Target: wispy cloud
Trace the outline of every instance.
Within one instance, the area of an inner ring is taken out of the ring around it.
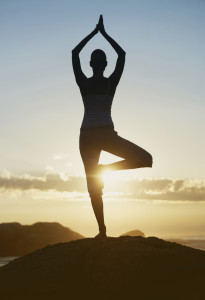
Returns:
[[[125,198],[155,200],[184,201],[205,201],[205,180],[189,179],[141,179],[143,180],[136,179],[134,180],[121,180],[117,184],[113,184],[108,187],[109,192],[113,192],[113,197]],[[16,176],[7,171],[0,175],[0,188],[8,190],[20,190],[24,191],[29,190],[35,190],[45,191],[54,190],[60,192],[74,192],[81,193],[86,192],[86,181],[84,177],[71,176],[67,177],[59,174],[49,173],[42,177],[35,177],[27,174],[22,176]]]
[[[121,182],[121,187],[123,191],[129,193],[131,190],[131,195],[127,197],[144,199],[161,200],[165,200],[198,201],[205,201],[205,180],[189,179],[175,179],[177,180],[169,179],[145,179],[141,180],[131,180],[125,183]]]
[[[85,180],[83,177],[79,177],[75,176],[75,177],[70,176],[69,178],[65,179],[65,177],[63,178],[60,174],[48,173],[47,175],[46,173],[44,177],[37,177],[31,176],[27,174],[22,176],[15,176],[10,173],[6,172],[8,173],[3,173],[0,177],[0,188],[22,190],[37,189],[42,191],[51,190],[51,189],[63,192],[65,191],[72,192],[82,192],[86,191],[86,185]]]
[[[69,155],[68,153],[64,154],[54,154],[53,157],[54,160],[61,160],[66,159],[70,156]]]

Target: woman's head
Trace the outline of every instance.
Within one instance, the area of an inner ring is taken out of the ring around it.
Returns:
[[[104,51],[100,49],[97,49],[93,51],[91,55],[90,65],[94,70],[103,71],[104,71],[104,70],[107,65],[106,55]]]

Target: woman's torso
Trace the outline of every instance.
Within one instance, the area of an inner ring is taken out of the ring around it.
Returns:
[[[116,87],[110,79],[110,78],[103,77],[99,78],[91,77],[90,78],[86,78],[86,80],[82,86],[80,86],[80,90],[82,98],[88,94],[106,94],[107,92],[108,86],[109,84],[109,90],[108,92],[113,98],[116,90]]]
[[[114,128],[114,126],[111,115],[111,111],[112,103],[116,88],[117,87],[113,88],[109,78],[101,77],[103,78],[97,79],[92,77],[85,80],[85,85],[80,89],[85,109],[83,120],[80,128],[88,128],[105,126],[109,126]]]

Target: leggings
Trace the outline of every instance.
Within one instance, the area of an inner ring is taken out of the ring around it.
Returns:
[[[98,173],[98,165],[100,154],[102,150],[123,158],[121,161],[110,164],[112,170],[118,170],[139,168],[146,167],[152,167],[152,156],[145,150],[131,142],[119,136],[117,132],[112,127],[100,126],[102,127],[81,128],[79,142],[80,152],[84,166],[86,175],[87,185],[88,191],[91,198],[98,196],[102,196],[103,184],[99,178]]]

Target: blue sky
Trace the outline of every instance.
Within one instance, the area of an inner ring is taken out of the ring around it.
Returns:
[[[71,62],[71,51],[79,41],[93,30],[98,20],[99,14],[103,14],[106,31],[126,50],[126,63],[123,75],[115,96],[113,107],[113,119],[118,133],[147,149],[153,154],[156,164],[149,176],[203,177],[202,161],[204,150],[204,141],[201,137],[203,132],[204,85],[204,1],[159,1],[128,1],[124,2],[112,1],[2,1],[0,5],[2,41],[1,52],[1,124],[1,157],[4,157],[2,168],[8,168],[17,172],[41,170],[54,153],[70,152],[74,167],[73,172],[81,172],[81,162],[78,153],[78,135],[83,113],[83,107],[79,91],[74,79]],[[100,34],[87,44],[81,54],[82,68],[87,76],[93,75],[89,66],[89,55],[96,47],[105,49],[108,59],[108,66],[104,76],[109,76],[115,67],[116,53]],[[38,151],[38,156],[32,155]]]
[[[74,78],[71,59],[71,50],[96,27],[100,14],[103,14],[105,27],[108,34],[115,39],[126,52],[125,68],[114,98],[112,115],[117,133],[142,147],[153,155],[154,162],[153,169],[127,170],[121,175],[128,178],[149,178],[153,180],[160,178],[204,180],[204,162],[205,144],[204,105],[205,85],[204,58],[205,4],[204,0],[172,0],[85,1],[56,1],[11,0],[9,1],[0,1],[0,25],[1,39],[0,58],[1,62],[0,75],[1,96],[0,101],[0,148],[1,166],[0,171],[3,177],[16,176],[43,176],[49,172],[66,176],[84,176],[84,171],[78,147],[79,130],[83,116],[83,106],[79,90]],[[89,63],[89,58],[92,51],[98,47],[107,53],[108,65],[104,76],[109,76],[114,69],[117,57],[111,46],[98,34],[86,46],[80,54],[83,72],[89,77],[93,75]],[[102,153],[101,161],[105,163],[118,158]],[[35,214],[32,220],[38,219]]]

